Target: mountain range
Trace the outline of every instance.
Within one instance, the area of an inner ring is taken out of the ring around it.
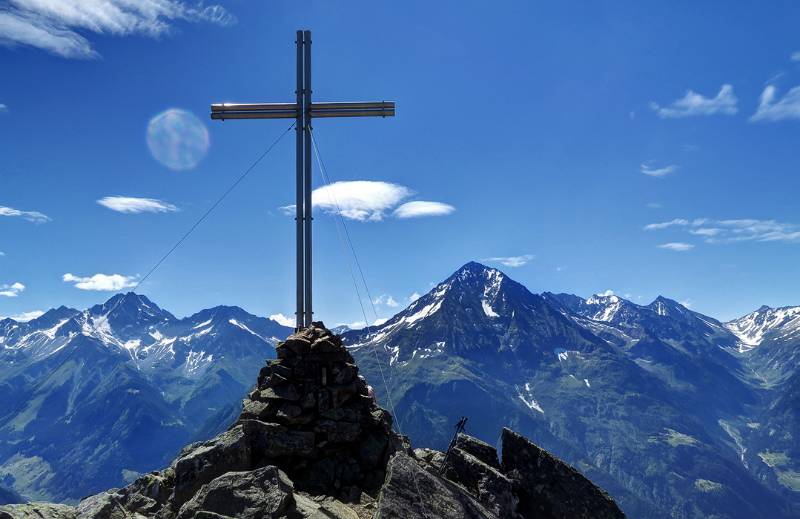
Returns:
[[[568,462],[611,493],[630,517],[788,518],[800,515],[800,454],[797,442],[800,402],[800,308],[762,308],[726,324],[663,297],[643,306],[613,295],[584,298],[569,294],[533,293],[498,270],[470,262],[385,323],[368,329],[343,331],[342,337],[383,404],[395,414],[398,429],[419,444],[444,449],[460,416],[468,416],[468,432],[494,445],[501,426],[510,426]],[[141,295],[129,293],[84,311],[59,307],[28,323],[0,320],[0,473],[0,486],[29,498],[72,501],[163,465],[187,441],[206,438],[226,428],[238,413],[241,400],[265,359],[274,357],[274,344],[292,330],[234,307],[217,307],[179,320]]]

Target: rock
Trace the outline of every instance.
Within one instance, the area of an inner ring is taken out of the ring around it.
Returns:
[[[253,519],[285,517],[288,510],[294,508],[293,487],[292,483],[285,474],[274,466],[266,466],[253,471],[243,472],[229,472],[202,486],[196,494],[180,508],[176,519],[189,519],[197,517],[202,513],[212,514],[216,517]]]
[[[455,447],[465,452],[470,454],[484,463],[496,469],[500,469],[497,452],[495,448],[487,443],[463,433],[459,433],[456,439]]]
[[[448,458],[445,474],[448,478],[462,485],[485,506],[499,517],[507,518],[520,517],[516,514],[518,499],[514,494],[512,481],[495,468],[462,449],[455,447]],[[468,443],[480,442],[477,439],[463,435]]]
[[[240,424],[244,429],[244,434],[250,444],[251,451],[254,455],[254,461],[267,460],[280,457],[311,457],[314,452],[314,433],[309,431],[293,430],[278,424],[262,422],[257,420],[241,420]]]
[[[180,457],[174,462],[175,486],[173,495],[170,499],[174,508],[178,508],[193,495],[203,485],[226,472],[239,471],[250,469],[251,453],[249,440],[245,437],[244,426],[239,424],[213,439],[193,446],[190,450],[181,453]]]
[[[504,427],[502,434],[502,471],[513,481],[514,489],[520,500],[518,512],[525,517],[533,517],[545,519],[623,519],[625,516],[612,499],[573,468],[532,443],[522,436]]]
[[[43,519],[76,519],[76,512],[74,508],[66,505],[34,502],[35,503],[17,504],[13,504],[0,506],[0,519],[26,519],[30,518]]]
[[[444,479],[436,477],[421,468],[411,457],[404,453],[396,453],[388,464],[386,480],[380,494],[376,519],[389,519],[462,518],[466,519],[495,518],[500,517],[484,507],[467,492],[458,486]]]

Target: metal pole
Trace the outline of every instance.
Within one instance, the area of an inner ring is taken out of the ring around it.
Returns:
[[[311,82],[311,31],[305,30],[304,35],[304,104],[303,108],[305,137],[305,177],[304,181],[305,191],[305,201],[304,205],[305,213],[304,229],[305,247],[305,310],[304,308],[306,326],[310,326],[313,320],[312,299],[312,178],[312,163],[311,116],[310,112],[312,102],[311,97],[312,93]]]
[[[303,235],[304,227],[303,223],[304,213],[304,171],[303,167],[304,149],[304,143],[303,139],[304,131],[303,98],[304,88],[303,53],[303,32],[298,30],[296,34],[297,62],[296,94],[297,112],[295,125],[296,135],[296,278],[296,326],[298,330],[305,326],[304,309],[304,240]]]

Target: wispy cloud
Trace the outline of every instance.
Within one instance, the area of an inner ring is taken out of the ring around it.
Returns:
[[[693,244],[682,242],[671,242],[658,245],[659,248],[665,249],[673,251],[683,252],[691,250],[695,247]]]
[[[10,284],[6,284],[0,285],[0,297],[16,297],[22,292],[26,289],[25,285],[19,282],[17,282]]]
[[[4,251],[0,251],[0,257],[2,257],[6,256],[6,253]]]
[[[358,221],[381,221],[389,214],[398,218],[407,218],[429,216],[438,216],[452,213],[456,208],[440,202],[414,201],[399,204],[414,194],[409,187],[387,182],[359,180],[360,181],[340,181],[315,189],[312,193],[312,206],[332,214],[340,213],[345,218]],[[284,214],[293,215],[295,211],[295,205],[290,205],[279,208]]]
[[[690,224],[689,220],[685,219],[677,218],[672,220],[664,222],[654,223],[648,224],[644,226],[644,230],[650,231],[655,230],[659,230],[664,229],[675,226],[685,226]]]
[[[403,204],[394,210],[394,216],[402,219],[431,216],[438,216],[449,215],[455,211],[455,207],[445,203],[429,201],[412,201]]]
[[[23,312],[18,314],[7,316],[11,319],[18,322],[27,322],[42,316],[46,312],[39,310],[33,310],[35,311]]]
[[[650,209],[659,209],[663,207],[663,206],[661,203],[657,202],[650,202],[646,204],[646,207]]]
[[[9,0],[0,15],[0,44],[30,46],[67,58],[93,58],[99,55],[93,48],[91,43],[82,33],[90,32],[103,35],[126,36],[134,34],[155,37],[169,33],[173,23],[179,20],[194,22],[206,22],[222,25],[229,25],[235,22],[235,17],[220,5],[205,5],[200,1],[191,3],[178,0]]]
[[[421,294],[415,291],[410,295],[409,295],[407,299],[408,303],[412,303],[421,297]]]
[[[401,305],[390,295],[386,294],[382,294],[373,300],[373,303],[377,305],[383,305],[391,308],[395,308]]]
[[[755,113],[749,120],[753,122],[762,121],[767,121],[771,122],[794,119],[800,119],[800,85],[789,90],[780,100],[776,100],[777,88],[772,85],[768,85],[761,94],[759,106]]]
[[[642,163],[640,166],[640,171],[644,174],[653,177],[663,177],[668,175],[674,172],[678,169],[678,165],[669,165],[659,168],[654,167],[649,163]]]
[[[772,220],[748,219],[720,219],[698,218],[692,220],[681,218],[677,218],[670,221],[645,225],[643,230],[650,231],[662,230],[672,227],[682,228],[688,234],[702,237],[705,243],[718,244],[753,241],[758,242],[773,242],[800,243],[800,225]]]
[[[51,221],[51,218],[41,212],[35,211],[26,211],[4,206],[0,206],[0,216],[13,217],[18,217],[37,224]]]
[[[614,290],[608,289],[604,291],[604,292],[596,294],[597,295],[603,297],[607,297],[615,295],[615,294]]]
[[[146,212],[156,213],[171,212],[178,211],[177,207],[169,203],[156,199],[119,196],[109,196],[97,200],[98,204],[114,211],[124,213],[136,214]]]
[[[794,62],[800,62],[800,51],[794,51],[790,56],[790,60]]]
[[[657,114],[660,118],[681,118],[686,117],[719,114],[733,115],[738,112],[737,105],[738,101],[733,91],[733,87],[728,84],[724,84],[717,95],[712,98],[706,97],[691,90],[686,91],[685,96],[675,101],[668,106],[661,106],[655,102],[651,102],[651,107]]]
[[[117,274],[110,275],[99,273],[92,276],[84,277],[76,276],[70,273],[66,273],[62,277],[63,282],[73,283],[74,287],[81,290],[94,291],[117,291],[135,286],[135,276],[128,276]]]
[[[498,263],[508,267],[519,267],[523,266],[528,263],[536,257],[530,254],[525,254],[525,255],[505,257],[493,257],[484,259],[483,261],[494,263]]]
[[[281,313],[277,313],[269,316],[269,320],[270,319],[276,322],[281,325],[289,327],[296,327],[296,319],[293,317],[289,317]]]
[[[0,113],[3,113],[8,112],[8,108],[6,104],[0,103]]]

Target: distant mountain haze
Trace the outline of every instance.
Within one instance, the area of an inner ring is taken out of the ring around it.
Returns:
[[[468,432],[494,445],[502,425],[515,429],[567,461],[611,493],[630,517],[789,518],[800,514],[800,449],[797,444],[800,402],[800,307],[774,309],[765,307],[725,324],[664,297],[642,306],[613,295],[534,294],[498,270],[471,261],[382,325],[360,330],[340,329],[344,340],[384,406],[396,412],[396,426],[418,445],[445,448],[458,418],[468,416]],[[84,311],[59,307],[30,322],[0,321],[0,487],[25,498],[69,501],[128,481],[138,473],[164,466],[186,442],[215,435],[233,421],[258,370],[291,329],[233,307],[215,307],[180,320],[142,295],[127,293]]]

